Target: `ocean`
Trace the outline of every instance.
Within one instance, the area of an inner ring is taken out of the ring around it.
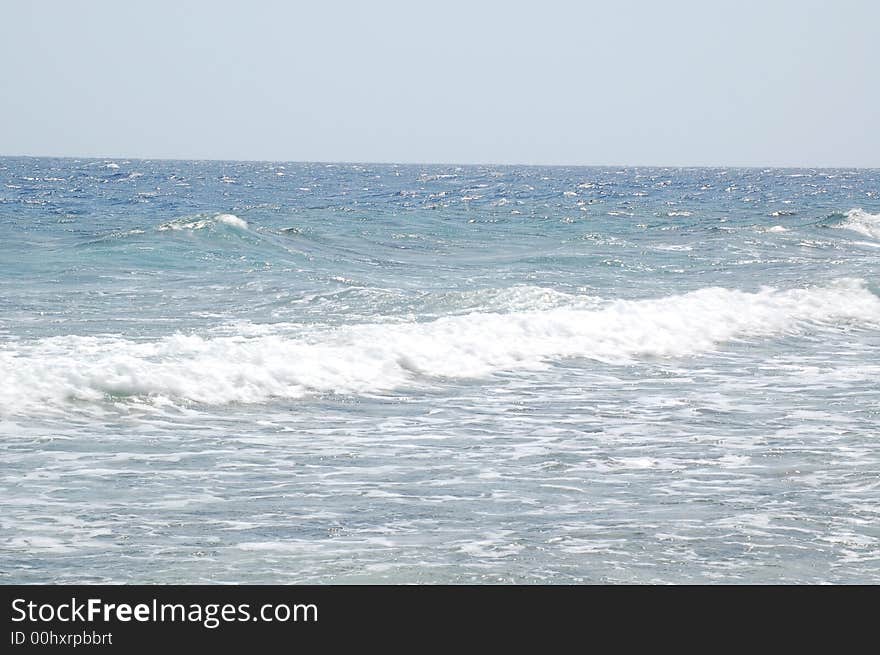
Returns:
[[[880,170],[473,166],[0,158],[0,583],[880,583]]]

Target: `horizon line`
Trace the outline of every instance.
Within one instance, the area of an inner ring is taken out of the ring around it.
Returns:
[[[752,170],[759,169],[780,170],[791,169],[804,170],[808,169],[827,170],[880,170],[880,166],[822,165],[794,164],[790,165],[736,164],[625,164],[618,163],[606,164],[571,164],[476,162],[467,163],[457,162],[337,160],[311,160],[251,158],[235,159],[216,157],[163,157],[104,155],[43,155],[21,154],[0,154],[0,159],[51,159],[74,160],[118,160],[141,161],[243,163],[350,165],[414,166],[485,167],[580,168],[637,168],[660,169],[731,169]]]

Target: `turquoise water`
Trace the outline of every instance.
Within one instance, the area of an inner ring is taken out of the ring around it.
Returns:
[[[0,162],[0,577],[3,582],[524,582],[880,582],[880,296],[880,171],[407,166],[3,158]]]

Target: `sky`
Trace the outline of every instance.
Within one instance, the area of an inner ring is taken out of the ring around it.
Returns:
[[[310,161],[595,165],[880,167],[880,3],[869,0],[656,1],[518,1],[368,2],[171,1],[127,2],[94,0],[19,2],[5,1],[0,32],[0,155]]]

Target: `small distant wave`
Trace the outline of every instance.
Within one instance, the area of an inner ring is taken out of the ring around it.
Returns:
[[[880,239],[880,214],[871,214],[859,208],[854,208],[846,212],[844,221],[838,225],[838,227],[851,230],[872,238]]]
[[[214,216],[208,217],[201,216],[197,217],[188,217],[176,219],[169,221],[158,226],[158,231],[176,230],[197,230],[214,227],[219,224],[225,225],[242,230],[249,230],[249,224],[243,219],[232,214],[219,214]]]
[[[152,403],[191,404],[257,403],[324,393],[356,394],[388,392],[396,389],[487,377],[499,372],[540,369],[565,358],[590,359],[612,364],[634,364],[645,358],[679,358],[712,352],[728,341],[758,340],[854,326],[880,328],[880,300],[861,279],[843,279],[827,286],[782,290],[766,288],[754,293],[715,287],[657,299],[603,301],[591,308],[564,306],[542,310],[459,314],[425,322],[388,322],[294,330],[282,325],[268,326],[255,337],[243,330],[228,336],[173,335],[147,343],[115,336],[67,336],[9,343],[0,347],[0,414],[30,414],[77,405],[131,398]]]
[[[693,250],[693,246],[685,244],[662,244],[651,247],[652,250],[659,251],[680,251],[684,252]]]
[[[785,233],[789,231],[788,228],[781,225],[774,225],[769,227],[761,226],[756,226],[755,230],[760,233]]]
[[[217,222],[226,224],[239,229],[248,229],[248,223],[243,219],[231,214],[221,214],[214,218]]]

